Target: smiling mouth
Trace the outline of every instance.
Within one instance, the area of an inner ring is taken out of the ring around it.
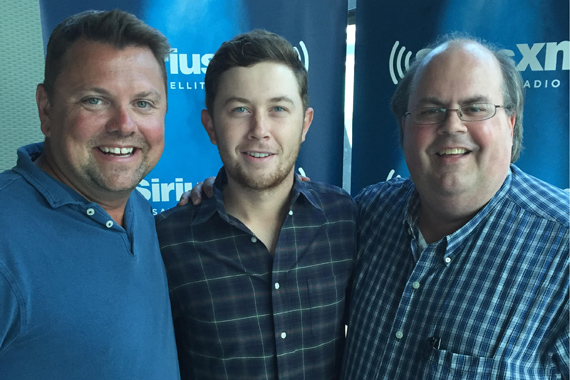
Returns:
[[[267,157],[271,155],[270,153],[266,153],[252,152],[246,152],[246,154],[252,157],[259,158],[263,158]]]
[[[455,155],[463,155],[468,153],[469,152],[467,149],[461,148],[451,148],[447,149],[444,149],[436,153],[438,156]]]
[[[132,155],[134,153],[135,149],[134,147],[98,147],[99,151],[106,155],[122,157],[128,157]]]

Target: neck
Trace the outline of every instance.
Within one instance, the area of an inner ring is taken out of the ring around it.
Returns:
[[[428,244],[438,241],[442,238],[457,231],[470,221],[495,195],[499,190],[503,182],[500,185],[475,194],[473,192],[447,193],[441,191],[417,190],[420,194],[420,204],[419,227],[425,239]]]
[[[434,210],[422,204],[420,211],[419,222],[419,228],[427,244],[430,244],[437,241],[446,236],[455,232],[469,222],[476,212],[472,214],[468,214],[464,215],[448,213],[443,210]]]
[[[118,197],[111,199],[106,199],[110,197],[97,196],[97,192],[90,189],[92,191],[82,191],[71,183],[67,178],[62,171],[58,170],[56,165],[43,153],[34,161],[35,165],[56,180],[63,183],[71,188],[90,202],[95,202],[98,204],[107,212],[114,222],[119,224],[124,227],[124,212],[130,193],[126,196],[122,194]]]
[[[223,190],[224,205],[227,213],[238,219],[244,224],[264,243],[271,254],[274,254],[282,225],[288,211],[293,183],[293,174],[275,188],[260,190],[245,188],[229,178],[227,186]]]

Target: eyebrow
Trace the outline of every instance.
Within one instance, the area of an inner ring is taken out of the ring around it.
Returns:
[[[286,102],[295,105],[294,101],[290,98],[286,96],[278,96],[280,97],[276,97],[269,99],[269,103],[275,103]],[[238,103],[251,104],[251,101],[245,98],[237,97],[229,97],[224,103],[224,105],[234,102]]]
[[[462,106],[470,104],[479,103],[491,103],[488,97],[481,95],[476,95],[471,97],[459,100],[458,102],[459,106]],[[419,106],[424,106],[427,104],[433,104],[445,108],[447,105],[447,103],[438,98],[434,97],[427,97],[421,99],[418,103]]]
[[[152,90],[148,91],[142,91],[138,93],[134,94],[134,98],[143,98],[151,96],[154,96],[159,100],[163,99],[161,95],[158,91]],[[93,92],[107,96],[111,97],[114,96],[110,92],[103,88],[97,87],[92,87],[85,90],[83,91],[89,92]]]

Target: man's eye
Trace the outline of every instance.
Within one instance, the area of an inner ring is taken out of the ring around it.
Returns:
[[[285,110],[284,108],[279,106],[275,106],[274,108],[273,106],[273,111],[280,112],[286,111]]]
[[[137,101],[136,103],[137,107],[142,108],[147,108],[149,105],[150,104],[146,101],[144,101],[140,100],[142,101]]]
[[[484,104],[471,104],[473,105],[468,105],[461,108],[462,112],[468,114],[475,114],[486,113],[488,110],[488,106]]]
[[[419,112],[418,112],[420,116],[428,116],[437,114],[441,112],[441,109],[439,108],[422,108],[424,109],[420,109]]]
[[[234,107],[234,112],[240,113],[244,113],[248,111],[247,110],[245,107],[236,107],[235,109]]]
[[[85,100],[86,103],[90,105],[97,105],[101,104],[102,100],[99,98],[89,98]]]

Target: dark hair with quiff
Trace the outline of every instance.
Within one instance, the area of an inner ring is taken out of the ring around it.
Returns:
[[[164,60],[170,52],[170,46],[165,36],[159,31],[149,26],[132,14],[121,10],[116,9],[111,11],[99,11],[89,10],[71,16],[62,21],[51,34],[47,47],[45,64],[44,85],[48,96],[52,96],[56,79],[64,67],[64,61],[66,53],[75,42],[80,39],[108,44],[120,49],[128,47],[148,47],[159,64],[166,89],[167,74]]]
[[[503,95],[503,104],[508,115],[516,114],[516,119],[513,131],[513,143],[511,155],[511,162],[513,163],[518,159],[522,149],[523,129],[524,85],[522,78],[511,57],[504,50],[500,50],[497,46],[485,41],[465,34],[456,33],[452,33],[440,37],[436,42],[421,50],[416,58],[409,67],[403,78],[399,83],[391,100],[391,108],[399,125],[402,118],[408,110],[408,103],[412,90],[412,84],[419,67],[423,65],[425,59],[429,52],[444,45],[450,46],[457,45],[462,45],[468,43],[475,43],[480,45],[486,49],[497,59],[502,73],[503,81],[502,89]],[[403,136],[402,129],[399,127],[400,135],[400,142],[403,142]]]
[[[308,108],[309,99],[308,92],[308,73],[299,58],[298,53],[288,41],[279,35],[267,31],[258,29],[250,32],[238,35],[229,41],[224,42],[217,51],[209,63],[205,75],[206,108],[212,114],[220,77],[226,71],[234,67],[248,67],[263,62],[271,62],[283,64],[292,70],[297,80],[304,111]]]

